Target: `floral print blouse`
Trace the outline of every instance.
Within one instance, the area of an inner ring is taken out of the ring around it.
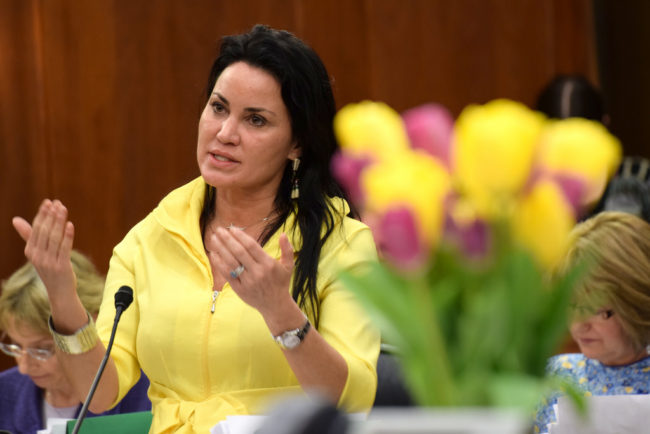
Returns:
[[[548,374],[556,375],[571,379],[584,391],[585,396],[600,395],[650,394],[650,356],[637,362],[620,366],[607,366],[594,359],[587,358],[582,354],[564,354],[552,357],[549,361]],[[547,433],[547,425],[556,421],[553,406],[560,394],[556,393],[545,399],[535,417],[534,433]]]

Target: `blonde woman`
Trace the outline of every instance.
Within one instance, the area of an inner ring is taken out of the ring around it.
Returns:
[[[565,354],[553,357],[548,365],[550,373],[568,378],[573,381],[589,395],[646,394],[650,393],[650,273],[650,225],[634,215],[620,212],[603,212],[580,224],[574,230],[574,242],[562,266],[565,270],[576,264],[586,262],[589,269],[574,290],[575,310],[570,327],[571,335],[580,348],[581,354]],[[537,415],[535,423],[536,432],[546,432],[548,423],[556,421],[552,405],[558,400],[556,396],[551,398]]]
[[[31,264],[27,263],[14,273],[3,284],[0,299],[0,351],[15,358],[17,366],[0,373],[0,429],[15,433],[32,432],[45,428],[48,418],[74,418],[78,415],[81,405],[54,352],[54,343],[48,327],[50,308],[45,287]],[[79,252],[73,251],[71,255],[72,266],[77,279],[77,292],[85,308],[96,315],[102,300],[104,281],[90,261]],[[150,410],[151,405],[146,395],[149,382],[143,375],[139,382],[118,406],[104,414],[112,414]]]

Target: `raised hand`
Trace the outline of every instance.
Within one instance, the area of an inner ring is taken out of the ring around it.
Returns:
[[[290,282],[294,266],[293,249],[285,233],[280,236],[281,258],[277,259],[270,257],[257,242],[243,231],[235,229],[227,230],[223,228],[219,228],[212,237],[212,245],[216,247],[210,254],[213,265],[222,276],[227,279],[233,289],[244,302],[257,309],[265,318],[269,315],[279,315],[282,311],[295,306],[289,291]],[[239,266],[243,266],[243,271],[237,272]]]
[[[12,222],[14,227],[22,239],[26,242],[24,252],[28,260],[32,263],[47,289],[51,299],[59,294],[69,294],[70,290],[76,291],[76,278],[71,265],[70,258],[74,236],[74,225],[67,219],[68,215],[66,207],[58,200],[51,201],[47,198],[42,203],[31,225],[24,219],[20,217],[13,217]]]

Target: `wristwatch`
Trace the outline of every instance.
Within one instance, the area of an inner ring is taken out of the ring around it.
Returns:
[[[91,315],[87,311],[88,319],[88,323],[71,335],[64,335],[57,332],[54,328],[52,318],[50,315],[48,322],[49,329],[53,337],[55,344],[62,352],[75,355],[82,354],[89,351],[94,348],[99,338],[96,329],[94,321]]]
[[[311,325],[308,319],[307,319],[303,327],[291,330],[286,331],[279,335],[273,337],[276,342],[281,348],[290,350],[296,348],[304,339],[307,333],[310,329]]]

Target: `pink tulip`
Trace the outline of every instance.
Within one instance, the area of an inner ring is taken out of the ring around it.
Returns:
[[[364,168],[371,163],[371,158],[355,158],[343,153],[339,151],[333,157],[331,163],[331,169],[334,176],[346,192],[352,202],[358,205],[362,205],[364,201],[364,194],[361,188],[360,181],[360,175]]]
[[[423,241],[418,233],[415,219],[413,213],[405,207],[392,209],[380,216],[373,230],[378,247],[386,260],[399,269],[405,271],[413,270],[422,267],[426,262],[428,258],[428,247]]]
[[[440,105],[431,103],[413,108],[404,112],[402,116],[408,136],[414,149],[421,149],[425,151],[438,159],[448,168],[450,167],[450,150],[453,127],[453,118],[447,109]]]
[[[574,217],[579,218],[584,212],[586,207],[585,200],[587,191],[585,179],[577,174],[554,172],[538,168],[534,169],[526,185],[525,191],[529,191],[540,179],[544,178],[551,179],[561,190],[566,200],[573,210]]]
[[[489,226],[485,221],[478,218],[467,224],[458,224],[452,217],[448,215],[445,222],[445,239],[457,247],[464,256],[469,259],[481,259],[487,257],[491,246],[491,235]]]
[[[558,174],[553,174],[552,178],[562,191],[567,201],[571,206],[574,212],[574,216],[577,217],[581,216],[584,212],[585,204],[586,185],[584,181],[580,176],[567,174]]]

